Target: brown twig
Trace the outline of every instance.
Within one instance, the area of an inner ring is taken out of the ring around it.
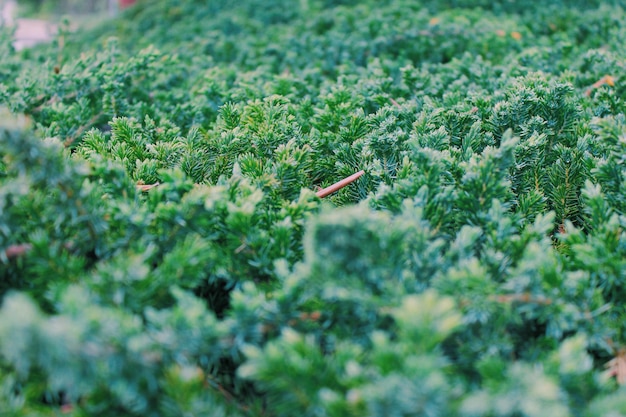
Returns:
[[[489,297],[490,299],[495,301],[499,303],[507,304],[516,302],[521,303],[525,303],[545,305],[550,305],[554,302],[552,299],[541,296],[535,296],[527,292],[526,293],[516,294],[505,294],[497,295]]]
[[[146,192],[153,188],[154,188],[160,185],[160,184],[161,183],[157,182],[153,184],[146,184],[140,183],[136,184],[136,186],[139,191]]]
[[[66,138],[64,142],[64,147],[70,147],[75,141],[77,139],[83,135],[86,131],[94,126],[98,120],[105,115],[101,113],[96,115],[95,115],[84,125],[79,127],[73,135]]]
[[[316,195],[321,198],[325,197],[339,190],[344,187],[353,182],[364,174],[365,172],[362,170],[330,186],[316,192]]]
[[[30,244],[17,244],[19,245],[14,245],[10,246],[6,249],[5,250],[5,254],[8,259],[16,258],[22,256],[23,256],[27,253],[32,249],[32,245]]]
[[[607,85],[611,87],[615,86],[615,82],[614,77],[613,77],[609,75],[606,75],[590,86],[585,93],[585,95],[589,97],[591,95],[592,91],[604,85]]]
[[[607,369],[608,375],[615,378],[616,382],[620,385],[626,384],[626,352],[624,349],[620,349],[616,354],[614,358],[605,364],[605,368]]]

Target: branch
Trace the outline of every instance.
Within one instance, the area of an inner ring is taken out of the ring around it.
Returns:
[[[321,198],[325,197],[339,190],[344,187],[353,182],[364,174],[365,172],[362,170],[330,186],[316,192],[316,195]]]
[[[74,134],[66,138],[64,142],[64,147],[69,147],[89,129],[93,127],[97,121],[101,119],[105,115],[102,113],[93,116],[86,124],[79,127]]]
[[[17,258],[23,256],[27,253],[32,249],[32,245],[30,244],[20,244],[16,245],[12,245],[10,246],[4,251],[7,258],[10,259]]]

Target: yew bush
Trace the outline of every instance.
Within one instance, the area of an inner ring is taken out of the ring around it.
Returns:
[[[5,29],[0,49],[0,102],[27,125],[3,127],[0,142],[0,416],[207,416],[626,416],[626,303],[626,219],[625,14],[622,2],[559,2],[362,0],[244,1],[139,1],[116,18],[86,32],[62,31],[52,44],[20,51],[13,50]],[[362,170],[363,176],[323,199],[320,190]]]

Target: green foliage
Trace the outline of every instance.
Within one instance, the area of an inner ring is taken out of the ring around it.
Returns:
[[[377,330],[370,335],[371,350],[366,351],[347,340],[335,346],[331,356],[323,354],[313,337],[306,338],[290,329],[285,331],[274,341],[268,343],[263,350],[252,346],[245,347],[243,351],[248,359],[238,370],[240,376],[257,380],[266,391],[268,405],[278,415],[291,415],[295,412],[304,415],[321,415],[321,407],[325,415],[341,416],[352,415],[413,415],[418,414],[445,415],[453,409],[450,401],[455,397],[444,372],[448,364],[435,347],[461,323],[461,317],[454,309],[454,300],[447,298],[439,298],[433,290],[418,296],[414,295],[405,297],[400,306],[389,315],[397,321],[397,336],[392,341],[389,334]],[[301,383],[305,379],[311,380],[305,384]]]
[[[362,0],[242,1],[144,1],[88,32],[62,32],[50,46],[14,51],[4,30],[0,50],[0,103],[28,124],[23,131],[2,129],[0,153],[0,416],[169,416],[192,415],[243,416],[569,416],[622,415],[626,359],[626,227],[624,79],[625,12],[622,2],[559,2]],[[364,176],[322,201],[314,192],[361,170]]]

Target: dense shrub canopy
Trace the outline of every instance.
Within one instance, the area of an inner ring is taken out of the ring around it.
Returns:
[[[63,30],[53,44],[16,52],[5,29],[0,47],[0,102],[28,125],[23,129],[3,129],[0,144],[0,416],[112,416],[602,416],[626,416],[626,116],[626,15],[622,1],[563,2],[366,0],[238,1],[161,0],[141,2],[98,28],[74,33]],[[365,176],[322,201],[314,192],[362,169]]]

